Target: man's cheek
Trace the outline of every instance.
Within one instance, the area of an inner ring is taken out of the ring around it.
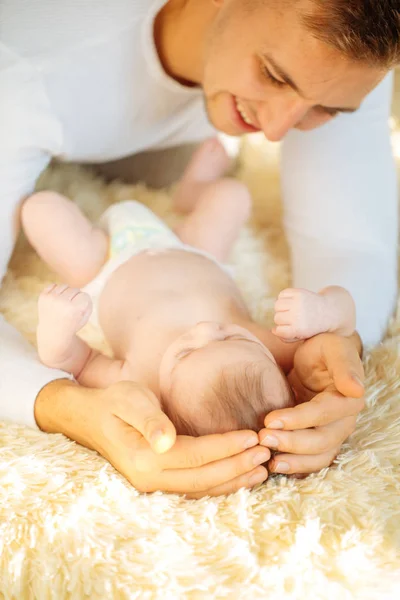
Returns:
[[[311,115],[305,117],[302,121],[295,126],[295,129],[303,131],[308,131],[319,127],[330,121],[333,117],[329,115]]]

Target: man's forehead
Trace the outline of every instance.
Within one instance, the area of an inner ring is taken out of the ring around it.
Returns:
[[[370,66],[365,63],[353,61],[345,57],[340,51],[317,38],[306,26],[303,21],[303,16],[312,14],[317,8],[317,4],[312,0],[301,0],[280,2],[260,0],[258,4],[265,13],[265,19],[261,18],[261,14],[253,15],[254,37],[259,45],[258,51],[262,57],[270,58],[277,68],[273,74],[285,81],[302,97],[314,105],[325,104],[330,107],[353,111],[358,108],[364,97],[382,80],[387,71]]]
[[[304,53],[290,60],[283,40],[282,47],[263,53],[263,59],[270,69],[273,76],[284,82],[310,104],[319,105],[342,112],[353,112],[358,109],[362,101],[384,77],[386,71],[346,59],[337,52],[333,52],[321,42],[321,47],[317,55],[313,53]]]

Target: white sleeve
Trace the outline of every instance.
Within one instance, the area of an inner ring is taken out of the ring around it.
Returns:
[[[47,116],[46,100],[38,81],[37,75],[25,62],[18,59],[0,45],[0,281],[3,279],[13,247],[16,231],[17,210],[21,200],[32,192],[37,178],[49,162],[49,152],[45,150],[53,137],[56,142],[55,134],[59,135],[58,129]],[[40,363],[36,351],[0,314],[0,419],[36,427],[34,416],[34,405],[37,394],[46,384],[55,379],[70,377],[63,372],[48,369]]]
[[[397,287],[397,237],[398,227],[396,175],[390,139],[389,120],[393,75],[389,74],[381,84],[367,97],[359,111],[350,115],[342,115],[324,126],[311,132],[291,131],[283,145],[283,172],[284,224],[291,252],[294,287],[302,287],[317,291],[327,285],[340,285],[352,292],[357,308],[357,328],[366,346],[378,343],[384,333],[395,306]]]

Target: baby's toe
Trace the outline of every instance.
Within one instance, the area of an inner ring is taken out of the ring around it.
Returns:
[[[70,300],[75,309],[79,310],[80,312],[84,313],[92,309],[92,302],[90,296],[87,294],[78,290],[75,290],[75,296]]]
[[[63,295],[66,291],[70,289],[68,285],[64,284],[58,284],[57,286],[56,284],[50,292],[48,292],[49,297],[50,296],[59,297]]]

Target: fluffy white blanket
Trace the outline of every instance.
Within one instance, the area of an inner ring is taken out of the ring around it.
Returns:
[[[243,490],[229,497],[191,501],[175,495],[142,495],[132,488],[103,458],[59,435],[48,435],[14,425],[0,424],[0,596],[7,599],[84,598],[159,599],[248,598],[334,600],[400,598],[400,449],[400,360],[399,356],[400,320],[396,317],[383,344],[366,357],[367,408],[360,417],[356,432],[347,442],[333,467],[301,481],[278,476],[252,492]],[[250,185],[255,202],[254,216],[237,245],[233,258],[238,268],[237,277],[255,317],[267,323],[271,320],[274,297],[289,281],[287,250],[282,232],[276,151],[256,136],[244,142],[241,154],[242,164],[239,175]],[[169,194],[116,183],[108,186],[76,166],[50,168],[39,185],[67,193],[94,219],[112,202],[134,197],[150,205],[157,212],[171,221]],[[37,295],[54,278],[22,239],[15,254],[4,286],[0,293],[0,310],[29,340],[34,341]],[[98,332],[87,326],[83,337],[101,348],[103,344]]]

